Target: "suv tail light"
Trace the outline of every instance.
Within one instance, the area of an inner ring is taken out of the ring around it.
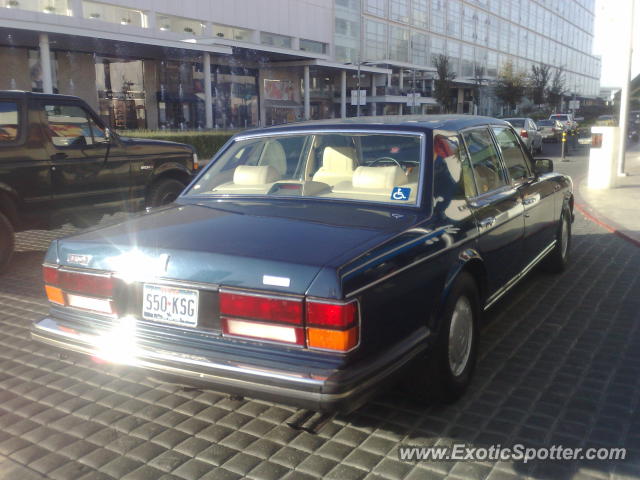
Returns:
[[[346,352],[356,347],[359,342],[359,318],[358,305],[355,301],[347,303],[341,303],[318,300],[303,300],[302,298],[234,292],[221,290],[219,294],[220,315],[223,335],[283,343],[316,349]]]
[[[43,276],[45,284],[45,291],[49,300],[53,303],[64,306],[68,306],[108,314],[114,314],[112,298],[114,291],[114,281],[111,274],[90,273],[61,270],[56,266],[43,265]]]
[[[523,130],[525,129],[521,130],[520,135],[523,138],[528,138],[528,134],[527,130]]]

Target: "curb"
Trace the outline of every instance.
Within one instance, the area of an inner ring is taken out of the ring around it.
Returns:
[[[580,194],[580,186],[587,175],[582,175],[575,183],[576,187],[574,193],[575,197],[575,201],[574,205],[577,210],[589,220],[626,241],[640,248],[640,240],[637,239],[623,232],[617,227],[611,224],[615,223],[603,216],[598,214],[593,208],[589,207]]]

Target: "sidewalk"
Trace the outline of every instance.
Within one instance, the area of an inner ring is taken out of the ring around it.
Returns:
[[[626,170],[629,176],[617,178],[617,187],[606,190],[597,190],[586,188],[586,176],[582,178],[577,186],[576,199],[577,206],[588,216],[609,230],[640,246],[640,147],[636,145],[626,154]]]

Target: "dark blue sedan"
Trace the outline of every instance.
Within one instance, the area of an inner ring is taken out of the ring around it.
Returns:
[[[415,393],[448,402],[459,398],[471,380],[477,352],[480,316],[537,264],[559,273],[568,262],[573,206],[572,183],[569,177],[554,172],[551,160],[533,160],[510,125],[497,119],[468,116],[429,116],[359,119],[309,123],[243,132],[229,142],[173,204],[128,221],[52,242],[44,263],[45,290],[52,306],[49,316],[34,324],[31,335],[38,341],[112,362],[144,368],[161,378],[251,397],[268,399],[316,410],[349,410],[357,407],[384,384],[407,373]]]

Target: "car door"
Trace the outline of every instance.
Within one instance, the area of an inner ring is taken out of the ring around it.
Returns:
[[[479,251],[484,259],[487,272],[488,290],[488,299],[495,295],[519,273],[522,268],[524,225],[522,200],[520,194],[507,180],[506,174],[495,143],[488,127],[477,127],[461,132],[471,163],[473,175],[478,195],[474,198],[469,199],[469,204],[476,219],[479,235],[477,243]]]
[[[24,94],[14,93],[4,93],[0,101],[0,190],[12,191],[19,201],[17,205],[19,219],[27,225],[31,225],[31,220],[43,220],[50,206],[51,196],[51,163],[41,141],[39,128],[29,128],[32,123],[37,126],[33,119]]]
[[[511,128],[503,126],[493,126],[492,130],[495,136],[503,160],[507,168],[511,183],[521,196],[524,210],[524,266],[535,260],[553,241],[555,237],[555,211],[554,196],[556,183],[549,180],[545,180],[544,176],[539,177],[535,175],[532,160],[527,153]]]
[[[531,119],[527,119],[528,125],[529,134],[532,139],[532,144],[534,150],[541,146],[541,135],[535,122]]]
[[[41,104],[42,122],[47,140],[47,146],[52,164],[53,203],[58,210],[107,209],[120,208],[128,198],[130,186],[130,166],[125,156],[117,154],[118,145],[112,147],[111,142],[103,125],[81,102],[48,100],[44,100]]]

